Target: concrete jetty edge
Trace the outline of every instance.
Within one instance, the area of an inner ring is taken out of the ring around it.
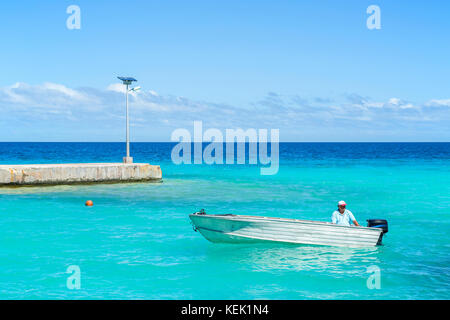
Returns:
[[[134,163],[130,164],[120,163],[79,163],[75,164],[36,164],[14,165],[0,165],[0,186],[14,186],[47,185],[70,184],[109,183],[119,182],[160,181],[162,178],[162,172],[160,166],[146,163]]]

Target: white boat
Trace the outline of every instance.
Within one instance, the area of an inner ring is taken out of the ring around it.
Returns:
[[[203,210],[189,215],[195,231],[199,231],[206,239],[212,242],[233,243],[264,242],[266,241],[297,244],[318,245],[338,246],[345,247],[362,247],[375,246],[381,244],[383,234],[387,232],[387,220],[368,220],[371,226],[371,221],[375,221],[379,227],[346,226],[325,222],[280,218],[226,214],[218,215],[205,214]],[[383,225],[379,224],[383,221]]]

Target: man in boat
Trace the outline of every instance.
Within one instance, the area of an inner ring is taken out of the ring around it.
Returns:
[[[346,205],[345,201],[339,201],[338,204],[338,210],[334,211],[332,215],[332,223],[340,225],[350,226],[353,224],[352,223],[357,226],[360,226],[356,220],[352,212],[346,209]]]

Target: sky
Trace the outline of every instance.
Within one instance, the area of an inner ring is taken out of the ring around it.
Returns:
[[[450,1],[302,1],[266,0],[188,1],[41,0],[31,1],[3,1],[0,5],[0,141],[123,141],[125,137],[125,91],[116,76],[133,76],[142,90],[130,96],[131,141],[170,141],[171,133],[179,127],[193,131],[193,121],[203,121],[203,128],[234,129],[280,129],[280,141],[342,142],[355,141],[450,141]],[[80,7],[80,29],[68,29],[66,21],[72,14],[65,11],[71,4]],[[380,29],[369,29],[367,7],[377,5],[380,9]]]

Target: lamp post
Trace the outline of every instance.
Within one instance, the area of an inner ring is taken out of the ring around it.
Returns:
[[[131,91],[136,91],[140,89],[140,87],[129,89],[129,85],[133,82],[137,81],[136,79],[129,77],[118,77],[118,79],[122,81],[125,86],[126,84],[126,157],[123,158],[123,163],[133,163],[133,159],[130,155],[129,140],[129,127],[128,96],[128,92]]]

